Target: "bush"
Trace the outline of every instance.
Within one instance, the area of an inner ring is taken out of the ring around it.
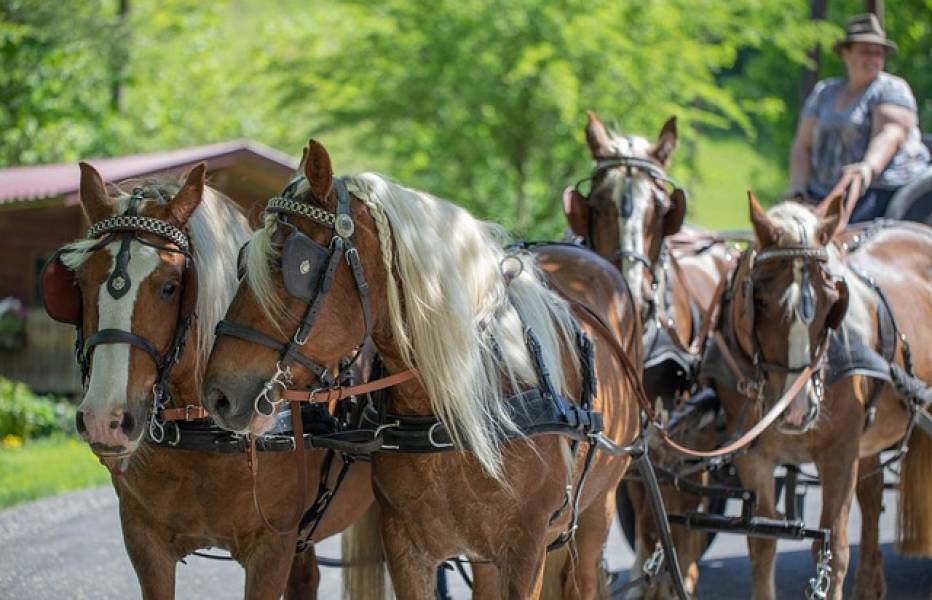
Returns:
[[[60,399],[35,395],[27,385],[0,378],[0,438],[11,435],[23,438],[32,438],[45,437],[58,432],[74,432],[75,407]]]

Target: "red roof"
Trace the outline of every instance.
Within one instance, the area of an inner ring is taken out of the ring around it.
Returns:
[[[93,165],[108,183],[191,166],[201,161],[208,161],[210,171],[220,169],[247,154],[285,170],[293,171],[299,162],[288,155],[252,141],[242,139],[229,142],[168,151],[109,158],[90,159],[86,161]],[[79,187],[80,173],[77,163],[30,166],[0,169],[0,204],[63,196],[75,198]]]

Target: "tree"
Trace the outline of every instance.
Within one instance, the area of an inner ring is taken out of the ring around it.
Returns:
[[[771,2],[747,0],[726,3],[677,0],[631,3],[608,1],[518,1],[390,0],[378,4],[344,1],[326,39],[308,37],[300,47],[310,50],[273,66],[293,76],[281,99],[284,107],[315,122],[317,134],[350,130],[357,145],[370,155],[382,156],[383,166],[402,181],[452,199],[525,235],[554,235],[564,226],[557,202],[563,186],[588,172],[588,157],[581,140],[586,108],[619,118],[625,131],[654,134],[668,115],[677,114],[686,138],[699,127],[724,129],[734,125],[752,135],[751,110],[733,90],[716,85],[716,74],[733,65],[741,48],[759,46],[770,28],[781,33],[795,17]],[[806,20],[781,36],[816,37]],[[770,8],[759,17],[761,4]],[[806,59],[800,49],[798,63]]]

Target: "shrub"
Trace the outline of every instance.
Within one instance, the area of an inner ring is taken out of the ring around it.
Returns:
[[[33,393],[27,385],[0,378],[0,438],[10,435],[26,438],[45,437],[57,432],[73,432],[75,408],[63,400],[56,398],[39,396]]]

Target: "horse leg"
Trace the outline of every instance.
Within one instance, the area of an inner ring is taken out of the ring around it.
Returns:
[[[246,600],[279,600],[285,591],[289,581],[289,573],[295,560],[296,535],[280,535],[269,533],[260,537],[245,554],[243,565],[246,571],[245,596]]]
[[[497,561],[499,574],[500,594],[503,599],[514,600],[528,600],[539,597],[543,583],[544,567],[546,556],[546,546],[538,539],[533,543],[529,540],[513,546],[511,551],[501,560]]]
[[[828,598],[836,600],[842,600],[842,589],[849,562],[850,554],[847,532],[847,525],[849,512],[854,493],[857,459],[857,445],[850,449],[835,446],[827,455],[816,457],[815,463],[818,469],[822,487],[822,507],[819,527],[830,529],[831,571]],[[812,547],[813,557],[817,564],[822,545],[821,540],[817,540]]]
[[[861,532],[854,588],[854,597],[860,599],[884,598],[886,590],[882,561],[882,554],[879,547],[879,516],[882,510],[883,478],[879,454],[860,460],[858,468],[858,480],[856,484],[856,493],[862,516],[861,521]]]
[[[168,541],[159,535],[156,529],[148,526],[124,514],[122,520],[124,543],[131,562],[136,572],[144,600],[173,600],[175,596],[175,581],[178,556],[171,549]]]
[[[319,566],[313,546],[302,552],[295,552],[288,578],[287,587],[285,593],[285,600],[315,600],[317,596],[317,591],[320,580]]]
[[[404,519],[395,517],[390,509],[383,506],[382,521],[382,535],[386,559],[397,600],[435,600],[436,570],[440,561],[431,558],[410,539]]]
[[[735,457],[735,463],[742,485],[756,493],[757,503],[754,515],[768,518],[776,518],[773,476],[775,465],[772,460],[753,454]],[[752,597],[756,600],[774,600],[776,596],[775,592],[774,575],[776,548],[776,539],[749,537],[747,538],[752,572]]]
[[[499,593],[500,587],[497,569],[494,564],[488,563],[473,562],[472,567],[473,577],[472,596],[474,600],[497,600],[501,597]]]
[[[575,599],[589,599],[598,598],[605,585],[605,574],[602,567],[603,550],[614,515],[614,487],[596,498],[589,507],[580,513],[578,520],[578,528],[575,535],[575,558],[572,552],[564,567],[563,596],[564,600]]]

